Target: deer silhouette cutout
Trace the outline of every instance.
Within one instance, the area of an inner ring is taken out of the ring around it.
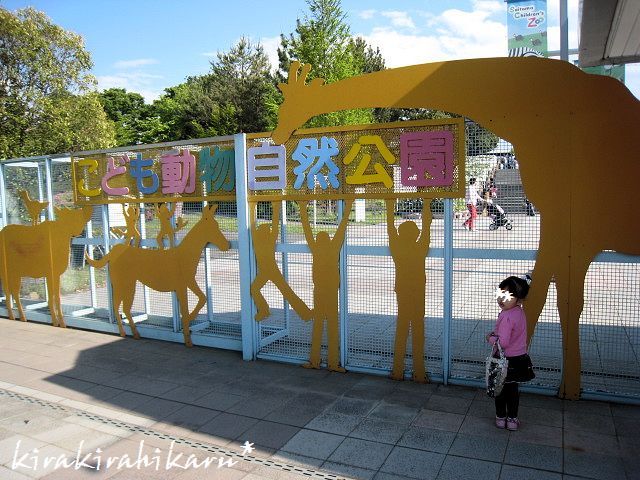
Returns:
[[[80,234],[91,216],[92,207],[85,207],[81,210],[63,209],[54,209],[56,220],[45,221],[36,225],[8,225],[0,231],[0,275],[6,296],[6,304],[10,320],[14,320],[13,299],[17,304],[21,321],[27,321],[20,297],[21,281],[23,277],[40,278],[45,276],[47,283],[48,303],[53,326],[66,327],[63,317],[60,298],[60,277],[68,268],[71,238]]]
[[[210,242],[225,252],[229,247],[229,243],[220,230],[218,223],[214,217],[217,205],[203,207],[201,219],[192,227],[178,246],[165,250],[140,248],[124,244],[118,244],[106,255],[99,260],[94,260],[85,255],[90,265],[97,268],[102,268],[108,264],[112,287],[113,306],[121,337],[126,336],[120,313],[121,305],[135,339],[140,337],[131,313],[137,281],[157,291],[165,292],[174,291],[178,298],[185,345],[191,347],[190,323],[206,303],[206,296],[196,282],[196,272],[202,251]],[[199,298],[195,307],[190,313],[188,303],[188,289]]]
[[[526,58],[489,58],[432,63],[385,70],[343,80],[327,85],[319,77],[305,84],[311,67],[292,62],[288,82],[278,85],[284,96],[273,137],[276,144],[283,144],[294,131],[315,115],[345,109],[381,107],[438,109],[463,115],[474,120],[514,145],[526,194],[541,212],[540,240],[531,289],[525,305],[530,339],[546,300],[550,280],[555,277],[558,309],[563,337],[563,377],[559,391],[560,397],[579,398],[581,366],[579,344],[579,321],[584,301],[584,280],[589,266],[595,255],[606,249],[640,256],[640,223],[623,217],[622,213],[636,211],[637,182],[640,177],[640,151],[635,144],[640,117],[640,104],[624,85],[612,78],[587,74],[565,61],[530,57]],[[594,201],[595,196],[607,201]]]
[[[29,195],[28,191],[24,190],[20,190],[19,194],[24,203],[27,210],[31,219],[32,225],[37,225],[40,221],[40,212],[44,209],[48,207],[49,203],[48,201],[44,201],[32,200]]]

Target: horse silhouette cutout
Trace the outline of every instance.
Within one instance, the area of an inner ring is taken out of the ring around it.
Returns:
[[[21,321],[27,321],[20,297],[21,281],[23,277],[37,278],[46,277],[48,304],[53,326],[66,327],[60,302],[60,277],[66,270],[69,264],[70,244],[71,238],[80,234],[91,217],[92,208],[87,206],[82,209],[54,209],[56,220],[50,220],[34,225],[7,225],[0,232],[0,274],[6,297],[6,302],[9,318],[14,320],[13,299],[17,304]]]
[[[395,266],[395,288],[398,312],[394,348],[394,358],[391,378],[397,380],[404,380],[404,362],[408,337],[410,332],[412,337],[413,381],[426,384],[429,380],[425,368],[424,351],[425,335],[425,296],[424,291],[426,283],[425,260],[429,249],[430,239],[430,227],[432,219],[429,200],[424,199],[422,213],[422,233],[414,221],[405,221],[396,229],[394,222],[394,200],[386,199],[387,217],[387,229],[389,240],[389,246]]]
[[[279,233],[280,210],[281,206],[280,202],[272,202],[272,220],[271,225],[264,223],[257,226],[256,217],[256,211],[257,205],[250,205],[251,227],[254,251],[256,262],[256,275],[250,287],[250,292],[256,307],[255,321],[261,321],[270,315],[270,309],[268,303],[262,294],[261,289],[270,281],[278,288],[284,298],[291,306],[301,319],[308,320],[312,318],[312,312],[291,288],[280,271],[275,260],[275,251]]]
[[[166,250],[139,248],[124,244],[118,244],[106,255],[99,260],[94,260],[85,255],[89,264],[96,268],[102,268],[108,264],[112,287],[113,308],[121,337],[126,336],[120,313],[121,305],[135,339],[140,337],[131,313],[136,287],[138,281],[154,290],[164,292],[174,291],[178,298],[185,346],[192,347],[190,323],[206,303],[206,296],[196,282],[196,271],[204,248],[211,243],[223,251],[229,250],[229,243],[220,230],[218,223],[214,217],[217,205],[203,207],[201,219],[192,227],[178,246]],[[188,303],[188,289],[199,298],[195,307],[190,313]]]
[[[37,225],[40,221],[40,212],[44,209],[48,207],[49,203],[48,201],[44,201],[32,200],[29,195],[28,191],[24,190],[20,190],[19,194],[24,203],[27,210],[31,219],[32,225]]]
[[[325,321],[327,326],[327,339],[328,345],[327,362],[328,370],[339,372],[347,371],[340,365],[339,350],[339,323],[338,292],[340,284],[339,256],[343,245],[349,216],[352,208],[353,200],[347,200],[341,221],[333,237],[324,231],[318,232],[314,240],[309,220],[306,201],[299,202],[301,221],[308,246],[312,254],[312,273],[314,289],[313,327],[310,357],[309,361],[303,365],[307,368],[320,368],[322,340]]]
[[[541,213],[540,241],[530,293],[525,304],[530,340],[546,299],[551,279],[555,278],[563,345],[563,376],[558,395],[573,399],[579,398],[581,363],[579,345],[579,321],[584,301],[584,281],[588,267],[595,256],[604,249],[640,256],[640,223],[625,217],[636,210],[637,181],[640,176],[640,150],[636,147],[637,127],[640,122],[640,104],[624,85],[613,78],[587,74],[565,61],[529,57],[525,58],[489,58],[432,63],[384,70],[343,80],[327,85],[318,77],[305,84],[311,67],[292,62],[287,83],[278,85],[284,96],[273,137],[275,144],[282,144],[311,117],[338,110],[381,107],[438,109],[463,115],[474,120],[514,145],[526,195]]]

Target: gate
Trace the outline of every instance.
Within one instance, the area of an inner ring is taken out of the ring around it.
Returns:
[[[517,168],[517,164],[510,145],[504,141],[490,154],[467,158],[467,174],[487,183],[493,178],[498,190],[494,201],[503,207],[514,228],[488,229],[493,222],[489,215],[479,215],[475,233],[462,228],[464,201],[449,198],[431,202],[430,248],[426,263],[425,361],[431,381],[481,386],[484,381],[485,334],[492,329],[499,310],[492,295],[500,280],[510,275],[523,275],[534,267],[540,232],[540,215],[529,215]],[[216,217],[232,248],[224,252],[207,246],[201,258],[196,280],[207,294],[207,303],[191,325],[193,344],[242,351],[245,359],[261,358],[303,364],[309,357],[312,323],[301,320],[275,287],[269,283],[262,291],[271,309],[270,317],[258,323],[253,320],[256,311],[250,296],[250,285],[256,274],[249,218],[250,207],[246,181],[236,182],[236,201],[220,202]],[[353,207],[340,259],[340,360],[348,370],[388,376],[393,363],[397,308],[394,290],[395,266],[388,246],[385,204],[377,199],[359,199]],[[640,400],[640,320],[637,307],[640,296],[640,258],[603,251],[590,266],[585,283],[585,305],[580,321],[583,397]],[[69,268],[63,276],[63,308],[68,325],[116,334],[108,276],[84,262],[85,248],[94,258],[107,253],[116,241],[112,228],[122,226],[122,208],[119,204],[97,205],[83,235],[73,239]],[[30,222],[20,191],[25,190],[33,201],[49,202],[39,217],[51,220],[56,207],[72,206],[72,187],[68,181],[71,164],[70,156],[49,156],[5,161],[0,165],[0,206],[3,225]],[[282,201],[276,260],[287,282],[307,305],[313,305],[312,258],[301,227],[298,202]],[[537,376],[528,389],[552,393],[560,387],[562,359],[562,335],[556,308],[556,294],[552,284],[530,348]],[[143,337],[182,343],[178,304],[173,294],[155,292],[139,285],[134,306],[136,325]],[[235,149],[236,179],[246,179],[246,151],[255,139],[240,135],[126,148],[133,153],[145,149],[199,148],[203,144],[217,143]],[[29,320],[50,323],[44,279],[24,279],[21,295]],[[344,200],[311,201],[313,231],[333,232],[344,214]],[[143,247],[154,246],[158,227],[149,205],[141,204],[140,229]],[[413,221],[422,228],[415,199],[407,197],[396,200],[397,222]],[[180,202],[176,210],[189,220],[188,229],[198,216],[203,202]],[[273,220],[267,203],[257,202],[259,223]],[[411,370],[412,355],[409,341],[404,366]],[[327,354],[326,334],[322,346],[323,359]],[[92,153],[121,152],[116,149]],[[0,311],[7,312],[4,302]]]

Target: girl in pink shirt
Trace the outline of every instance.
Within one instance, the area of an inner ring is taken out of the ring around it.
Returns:
[[[529,281],[519,277],[511,276],[502,281],[499,285],[499,292],[497,296],[497,303],[501,309],[494,330],[486,336],[487,341],[493,345],[498,339],[508,361],[508,368],[507,375],[501,394],[495,397],[496,417],[496,427],[514,431],[518,429],[519,423],[518,417],[519,395],[518,382],[526,382],[535,377],[527,350],[527,320],[521,303],[527,295],[529,290]]]

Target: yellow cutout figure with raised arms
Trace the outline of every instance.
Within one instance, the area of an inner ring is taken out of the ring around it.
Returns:
[[[187,223],[183,217],[178,217],[175,229],[171,223],[171,219],[175,213],[177,205],[177,203],[174,203],[170,211],[166,203],[155,204],[156,210],[160,224],[160,228],[156,238],[158,249],[164,249],[164,237],[167,237],[169,245],[172,249],[175,245],[175,233],[182,229]]]
[[[640,177],[640,151],[637,147],[637,127],[640,123],[640,103],[623,84],[614,78],[587,74],[566,61],[528,57],[524,58],[486,58],[432,63],[384,70],[350,78],[326,85],[320,77],[306,83],[311,66],[292,62],[287,83],[278,85],[284,96],[273,137],[275,144],[282,144],[311,117],[332,111],[377,107],[437,109],[462,115],[473,120],[514,145],[526,196],[541,213],[540,241],[530,293],[525,304],[530,339],[546,300],[551,279],[555,278],[558,311],[563,335],[563,378],[559,392],[561,397],[579,399],[581,366],[579,342],[579,321],[584,301],[584,280],[591,261],[604,249],[640,256],[640,222],[629,221],[626,214],[637,210],[637,184]],[[607,202],[592,202],[594,194],[606,198]]]
[[[281,207],[280,202],[272,202],[272,221],[270,226],[267,222],[257,226],[256,219],[257,204],[250,205],[251,225],[254,251],[256,260],[257,273],[250,287],[251,294],[257,310],[255,320],[260,321],[269,316],[270,312],[268,303],[260,291],[269,280],[278,288],[284,298],[302,320],[310,320],[312,312],[287,283],[278,267],[274,257],[279,233],[280,211]]]
[[[45,277],[47,283],[48,303],[53,326],[66,327],[63,316],[60,298],[60,277],[66,270],[69,264],[70,244],[71,238],[80,234],[91,217],[92,208],[87,206],[80,210],[64,209],[55,209],[56,220],[48,220],[33,226],[21,225],[7,225],[0,232],[0,274],[6,297],[6,304],[10,320],[14,320],[13,299],[17,304],[20,320],[27,321],[20,298],[21,279],[25,277],[38,278]]]
[[[131,311],[134,299],[137,281],[157,291],[165,292],[174,291],[178,298],[185,345],[191,347],[190,323],[206,303],[206,296],[196,282],[196,272],[201,256],[201,252],[210,242],[223,251],[229,249],[229,243],[220,230],[218,223],[214,217],[217,205],[203,206],[201,219],[192,227],[178,246],[167,250],[139,248],[124,244],[115,245],[111,251],[101,259],[96,261],[87,257],[87,261],[94,267],[101,268],[108,264],[112,285],[113,307],[119,330],[121,336],[126,336],[120,313],[121,305],[128,320],[134,338],[140,337],[133,319]],[[189,312],[188,299],[188,289],[198,297],[198,302],[193,311]]]
[[[398,309],[394,350],[394,359],[391,377],[396,380],[404,380],[404,363],[408,336],[411,331],[412,343],[413,373],[412,379],[416,382],[423,383],[428,382],[424,364],[425,304],[425,286],[426,282],[425,261],[428,252],[430,239],[430,227],[432,218],[429,199],[423,199],[422,220],[422,233],[414,221],[405,221],[396,229],[394,222],[394,200],[387,199],[386,203],[387,215],[387,228],[389,240],[389,246],[395,266],[395,287]]]
[[[314,240],[309,220],[306,201],[299,202],[301,220],[306,240],[313,257],[312,272],[314,288],[313,328],[309,363],[303,364],[307,368],[320,368],[322,339],[325,321],[327,326],[328,357],[327,362],[329,371],[343,372],[347,371],[340,365],[339,350],[339,324],[338,293],[340,282],[339,258],[345,236],[349,215],[351,211],[353,200],[347,200],[345,206],[342,219],[333,237],[324,231],[318,232]]]
[[[132,244],[137,247],[140,246],[141,239],[141,235],[138,229],[138,222],[140,215],[140,207],[136,205],[131,205],[127,207],[123,204],[122,207],[126,224],[126,228],[124,230],[120,227],[112,227],[111,230],[117,237],[124,238],[124,243],[127,245]]]

